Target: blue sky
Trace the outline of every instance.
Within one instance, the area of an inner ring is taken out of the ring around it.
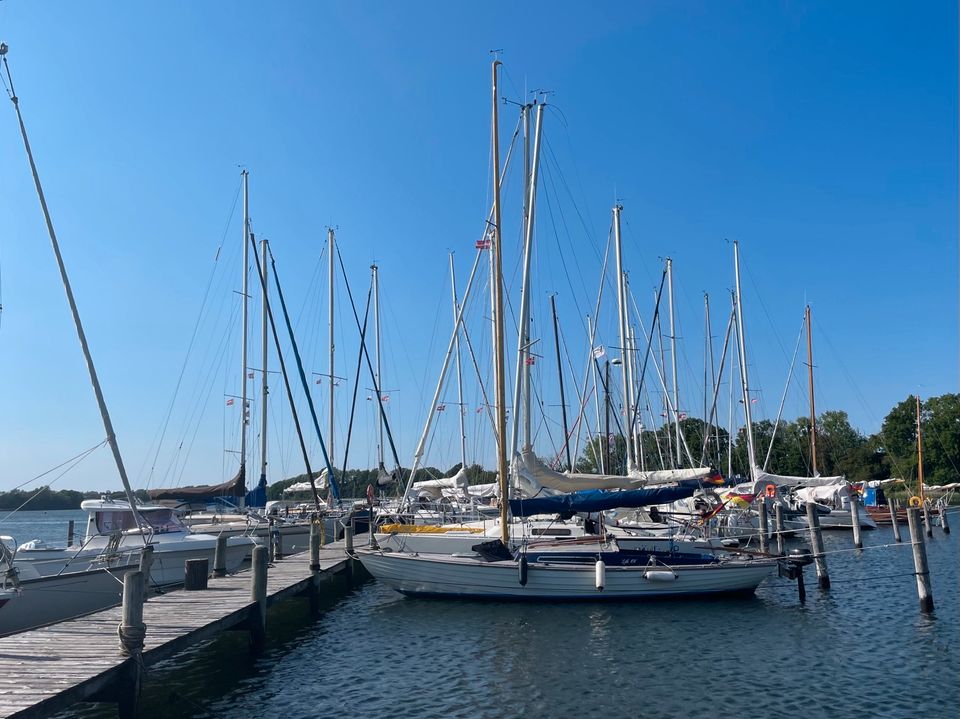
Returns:
[[[957,13],[955,3],[706,2],[564,3],[80,3],[1,1],[0,23],[36,158],[126,461],[139,484],[218,482],[233,472],[238,416],[223,397],[239,390],[237,295],[239,287],[239,164],[250,168],[253,231],[271,240],[310,371],[326,372],[326,282],[320,256],[326,225],[336,225],[354,294],[362,303],[374,259],[381,267],[386,386],[402,462],[409,465],[450,329],[447,251],[454,249],[462,289],[489,201],[489,49],[503,49],[503,94],[519,101],[529,89],[551,89],[534,277],[534,325],[543,338],[542,370],[553,366],[547,295],[555,291],[574,367],[582,368],[584,315],[591,312],[614,199],[624,203],[625,262],[646,323],[663,256],[675,259],[683,405],[693,413],[702,405],[702,291],[713,297],[715,334],[722,334],[733,271],[729,238],[742,241],[751,376],[763,417],[775,415],[806,300],[814,306],[818,409],[845,409],[860,430],[874,432],[890,406],[915,391],[927,396],[957,390]],[[31,182],[12,107],[7,104],[0,134],[4,171],[0,177],[0,372],[4,410],[0,419],[0,490],[14,487],[101,441],[103,434]],[[302,471],[279,384],[273,389],[270,480]],[[58,480],[57,487],[115,488],[120,484],[103,448]],[[508,177],[504,230],[507,275],[516,301],[519,238],[516,173]],[[352,392],[357,339],[342,303],[337,344],[338,401]],[[350,467],[373,462],[373,416],[363,380]],[[443,416],[426,460],[443,468],[458,462],[453,413]],[[480,400],[470,388],[470,460],[490,463],[491,445],[474,412]],[[166,419],[210,276],[210,298],[168,423]],[[480,307],[471,316],[479,362],[490,362]],[[784,413],[791,418],[807,412],[801,386],[794,383]],[[614,344],[615,313],[606,301],[600,318],[602,341]],[[554,378],[546,372],[535,381],[547,405],[557,404]],[[538,449],[548,455],[556,418],[538,425]],[[504,147],[517,119],[509,105],[501,108]],[[350,405],[338,402],[338,455]]]

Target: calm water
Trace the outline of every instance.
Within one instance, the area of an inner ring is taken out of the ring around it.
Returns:
[[[80,510],[30,511],[21,511],[8,516],[8,511],[0,510],[0,535],[12,536],[19,545],[33,539],[42,539],[48,543],[65,544],[67,539],[68,525],[70,520],[75,520],[75,532],[78,539],[82,539],[85,532],[87,513]]]
[[[244,632],[234,632],[150,671],[143,701],[145,719],[232,717],[320,717],[342,712],[361,716],[472,717],[564,717],[574,715],[672,717],[712,716],[725,717],[955,717],[960,698],[960,579],[958,572],[960,514],[954,514],[954,535],[944,536],[938,528],[927,546],[937,611],[930,619],[919,614],[909,546],[841,552],[828,556],[833,588],[825,595],[818,590],[812,567],[807,569],[808,601],[799,606],[795,583],[772,576],[751,599],[631,604],[486,604],[406,599],[371,581],[331,598],[319,620],[309,622],[305,602],[293,600],[270,611],[268,651],[259,659],[250,659]],[[68,515],[52,512],[36,519],[53,540],[63,538]],[[115,717],[113,707],[90,705],[60,715],[61,719]],[[868,548],[893,543],[891,529],[863,533]],[[851,547],[850,533],[825,533],[828,551]],[[19,540],[43,535],[44,531],[16,533]]]

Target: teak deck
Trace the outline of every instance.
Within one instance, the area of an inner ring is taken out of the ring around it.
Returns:
[[[0,639],[0,717],[46,717],[83,700],[111,700],[111,688],[134,674],[133,659],[121,655],[118,633],[122,609],[118,607]],[[210,578],[208,589],[201,591],[176,591],[152,597],[143,605],[146,636],[142,656],[143,666],[150,666],[200,642],[211,639],[223,631],[246,623],[254,604],[251,599],[251,571],[247,570],[224,578]],[[270,564],[267,574],[267,606],[305,592],[313,586],[313,576],[309,568],[309,552],[302,552]],[[350,562],[342,541],[320,548],[320,579],[348,570]]]

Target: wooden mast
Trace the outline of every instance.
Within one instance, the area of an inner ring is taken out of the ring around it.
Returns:
[[[814,391],[812,345],[811,310],[808,304],[805,310],[805,320],[807,331],[808,376],[809,394],[810,416],[810,442],[813,476],[819,476],[817,462],[816,427],[816,421]]]
[[[503,305],[501,227],[499,146],[498,135],[498,67],[502,64],[496,58],[492,64],[492,129],[493,198],[492,255],[493,276],[491,286],[494,314],[494,349],[493,353],[494,367],[497,441],[497,462],[500,497],[501,539],[505,545],[509,540],[508,508],[509,488],[506,447],[505,383],[504,364],[504,329],[502,313]]]

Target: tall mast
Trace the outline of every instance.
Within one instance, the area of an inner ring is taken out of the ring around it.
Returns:
[[[755,462],[755,450],[752,423],[751,406],[751,399],[749,395],[749,384],[745,348],[745,339],[742,306],[739,253],[739,245],[737,240],[733,244],[734,249],[735,269],[737,322],[739,357],[740,370],[748,446],[748,455],[750,477],[756,481]]]
[[[460,440],[461,468],[465,471],[466,465],[465,407],[463,400],[462,371],[460,345],[459,316],[459,308],[453,252],[449,252],[449,261],[454,322],[456,363],[459,418]]]
[[[671,468],[676,468],[675,461],[675,455],[673,449],[673,434],[669,431],[670,405],[667,386],[663,377],[666,366],[663,338],[661,316],[657,315],[656,320],[658,339],[658,345],[660,357],[660,366],[662,370],[658,369],[657,373],[662,385],[663,416],[664,420],[663,428],[666,436],[669,462]],[[655,303],[659,303],[659,294],[655,289],[654,294]]]
[[[371,267],[373,286],[374,323],[375,329],[376,351],[376,363],[375,384],[377,389],[382,392],[381,369],[381,337],[380,318],[379,281],[378,266],[374,263]],[[384,428],[382,416],[378,412],[378,469],[384,469],[384,462],[383,458],[384,452],[383,436]],[[376,398],[378,403],[383,402],[383,397]]]
[[[17,115],[22,138],[51,243],[57,262],[60,274],[96,398],[102,421],[127,500],[138,526],[142,528],[147,527],[136,508],[136,499],[131,487],[113,427],[86,338],[60,249],[28,138],[6,57],[7,45],[0,42],[0,51],[8,79],[10,97]],[[145,543],[147,537],[141,533]]]
[[[731,368],[728,391],[728,432],[727,465],[727,478],[733,477],[732,459],[734,436],[734,408],[733,372]],[[731,303],[733,315],[736,316],[736,299],[735,294],[731,291]],[[734,326],[735,340],[739,346],[739,335],[738,330]],[[739,363],[739,355],[737,360]]]
[[[497,460],[500,495],[500,509],[501,539],[505,545],[509,540],[508,507],[509,494],[506,449],[504,346],[502,264],[499,150],[498,127],[498,77],[497,70],[501,63],[496,58],[492,64],[492,122],[493,178],[493,234],[492,241],[493,275],[491,285],[494,314],[494,350],[493,354],[494,368],[497,439]]]
[[[261,457],[260,482],[265,484],[267,473],[267,444],[268,396],[269,392],[268,377],[268,300],[267,292],[268,282],[266,274],[267,270],[267,257],[268,249],[266,240],[261,240],[261,265],[260,269],[262,292],[262,308],[261,341],[262,352],[261,361],[262,376],[261,391]]]
[[[520,317],[518,332],[518,358],[514,396],[514,405],[515,409],[512,420],[511,456],[515,455],[517,447],[520,397],[522,388],[524,407],[524,431],[523,451],[529,451],[532,447],[530,400],[530,380],[532,355],[530,351],[530,272],[540,147],[544,104],[540,104],[537,108],[535,128],[533,159],[527,184],[527,197],[525,203],[524,254]],[[528,108],[524,107],[524,118],[528,113]]]
[[[811,308],[807,305],[805,311],[805,321],[807,333],[808,374],[810,414],[810,441],[813,476],[819,476],[817,461],[816,426],[816,419],[814,393],[813,360],[812,347]]]
[[[588,330],[588,334],[590,337],[590,352],[589,359],[593,380],[597,427],[596,432],[598,438],[603,437],[602,416],[600,405],[600,384],[598,363],[598,359],[594,352],[594,346],[595,336],[593,323],[589,315],[587,316]],[[597,463],[600,468],[601,474],[607,473],[605,461],[605,454],[599,451],[600,447],[598,444],[598,458]]]
[[[667,257],[666,263],[668,287],[669,315],[673,395],[676,457],[676,465],[678,469],[682,465],[679,397],[677,371],[676,335],[675,328],[672,259]]]
[[[250,224],[249,219],[248,172],[245,168],[242,172],[243,192],[243,220],[242,227],[243,235],[242,286],[241,295],[242,299],[241,364],[241,433],[240,456],[240,475],[245,481],[246,476],[247,436],[247,428],[249,420],[249,413],[247,389],[248,355],[248,322],[249,302],[248,281]]]
[[[923,468],[922,437],[921,420],[921,405],[919,395],[916,395],[916,416],[917,438],[918,466],[918,473],[919,495],[921,502],[922,507],[925,502]]]
[[[624,415],[626,419],[625,433],[627,460],[626,472],[633,470],[635,465],[630,423],[630,406],[631,402],[629,382],[629,371],[627,359],[628,353],[626,303],[625,295],[620,220],[622,206],[618,203],[612,208],[614,229],[616,270],[617,278],[617,296],[619,328],[619,341],[622,356],[621,367]]]
[[[335,326],[334,301],[334,269],[335,239],[334,230],[331,226],[328,230],[329,280],[328,298],[329,308],[329,393],[328,452],[331,457],[335,457],[334,444],[334,390],[335,384],[334,380],[335,374],[334,368],[335,346],[334,334]]]
[[[630,432],[635,442],[636,456],[639,461],[639,467],[640,471],[646,471],[642,432],[642,423],[639,408],[639,400],[636,389],[638,381],[635,377],[636,368],[633,358],[637,350],[635,329],[632,325],[629,329],[629,355],[631,359],[630,366],[630,397],[636,400],[636,412],[631,407],[630,418]]]
[[[568,471],[572,471],[572,464],[569,433],[564,390],[563,373],[561,361],[560,344],[557,315],[555,301],[555,294],[550,296],[555,343],[557,367],[559,382],[560,397],[562,416],[562,426],[564,441],[564,445]]]

